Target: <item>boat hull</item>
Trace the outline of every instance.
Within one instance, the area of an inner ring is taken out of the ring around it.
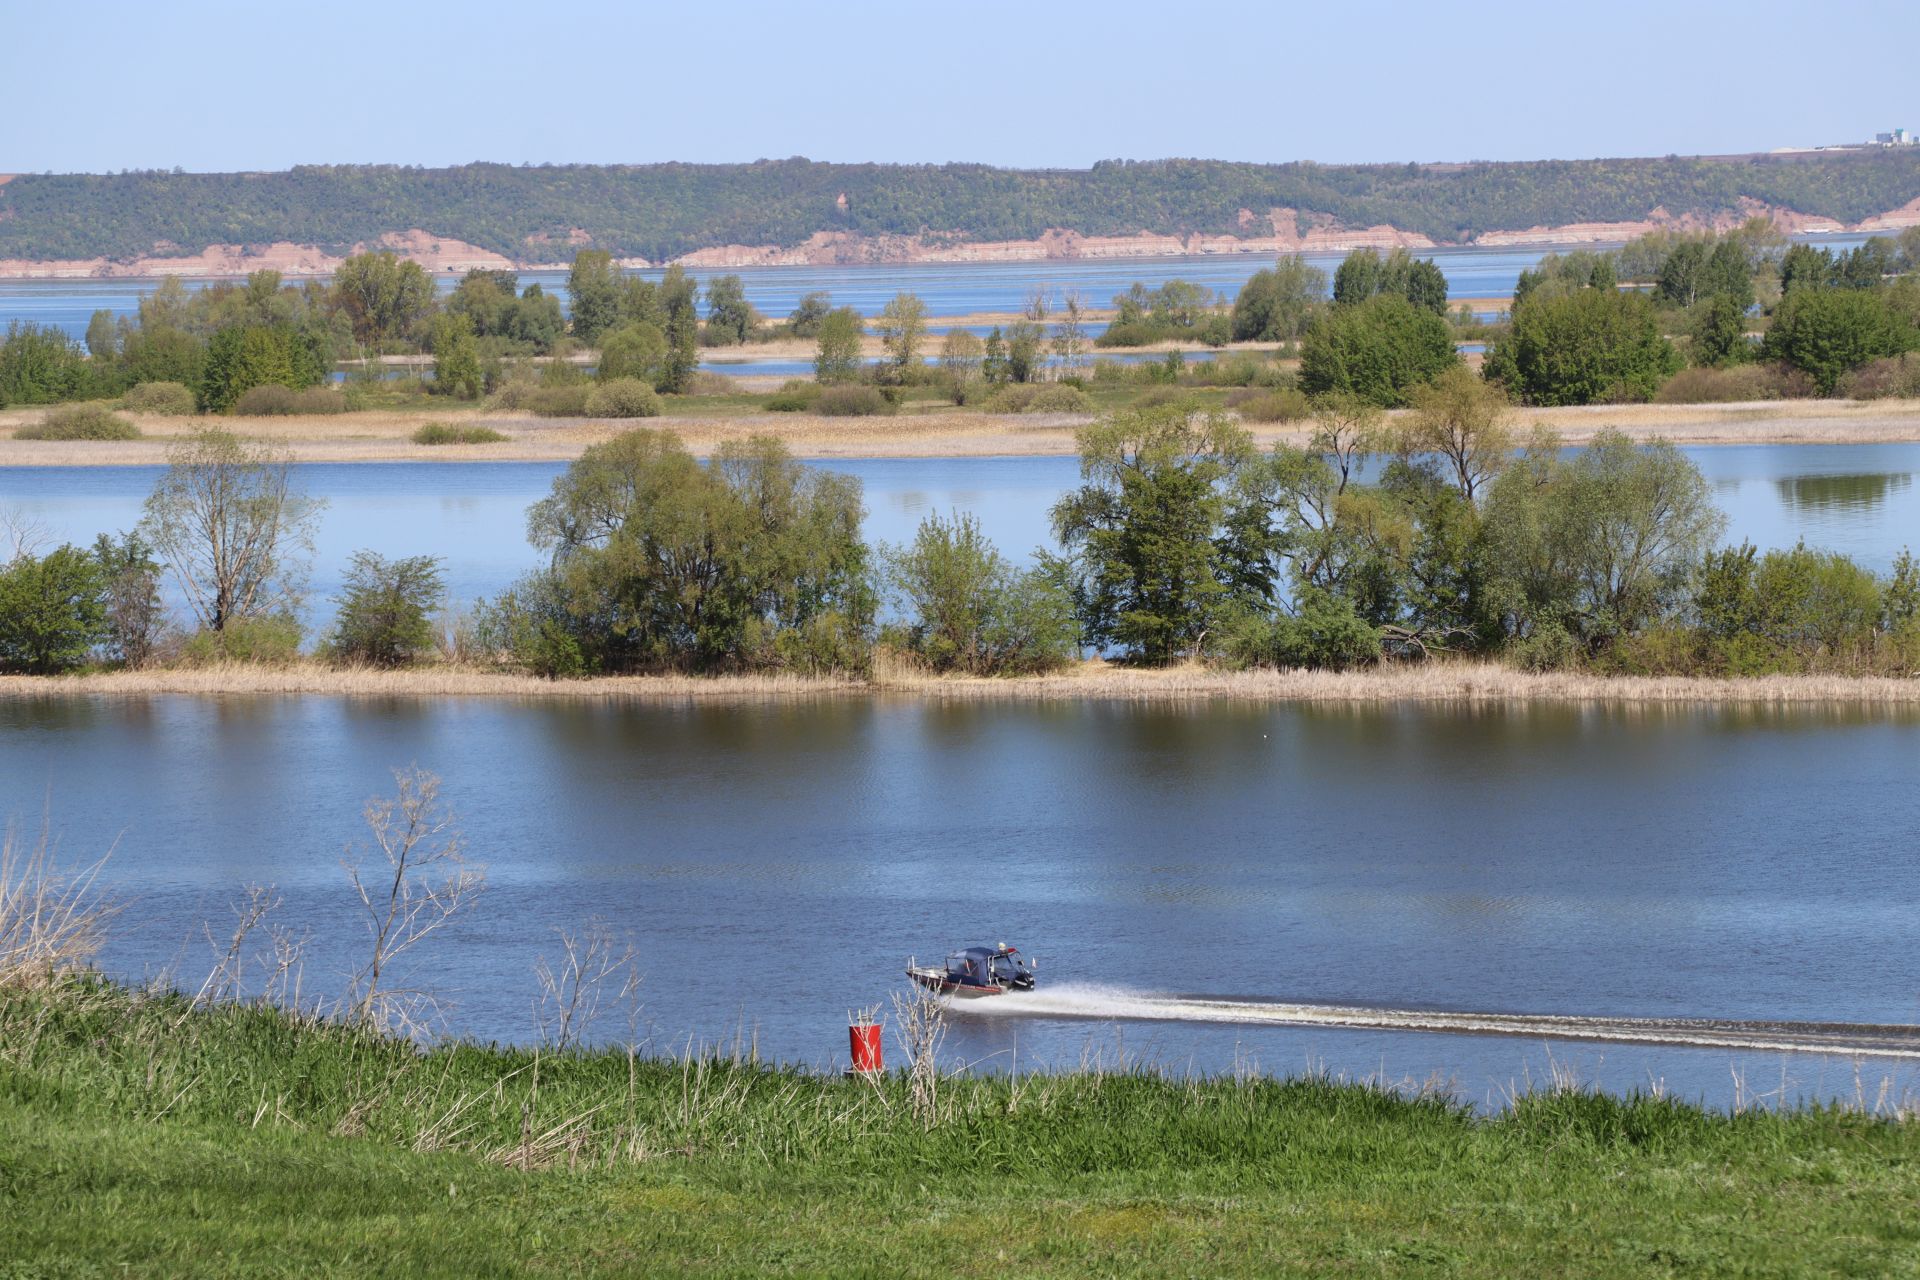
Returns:
[[[953,981],[942,971],[928,968],[909,968],[906,975],[916,983],[936,993],[959,999],[973,999],[1004,995],[1010,990],[1007,986],[998,984],[982,986],[964,984]]]

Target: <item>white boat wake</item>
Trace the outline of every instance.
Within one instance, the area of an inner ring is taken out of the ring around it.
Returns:
[[[1361,1007],[1170,994],[1071,983],[997,998],[950,1003],[950,1013],[961,1018],[1038,1018],[1215,1023],[1279,1026],[1315,1026],[1375,1030],[1507,1036],[1774,1052],[1801,1052],[1920,1060],[1920,1025],[1525,1014]]]

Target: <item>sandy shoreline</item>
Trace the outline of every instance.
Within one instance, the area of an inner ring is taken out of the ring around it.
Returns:
[[[274,696],[491,699],[576,702],[727,702],[860,697],[913,699],[934,702],[1073,702],[1520,705],[1526,704],[1717,705],[1763,708],[1837,706],[1920,711],[1920,679],[1831,676],[1779,676],[1738,678],[1601,676],[1577,673],[1527,673],[1486,662],[1453,662],[1352,671],[1227,671],[1198,666],[1138,670],[1092,661],[1055,675],[1011,678],[943,677],[892,671],[867,680],[787,675],[701,676],[623,676],[554,681],[513,673],[434,667],[396,671],[332,669],[313,662],[284,667],[230,666],[41,677],[0,676],[0,699]]]
[[[477,410],[412,414],[388,410],[327,416],[220,419],[218,424],[239,434],[283,443],[300,462],[483,461],[567,461],[634,425],[674,431],[697,453],[707,455],[724,442],[763,433],[783,440],[798,455],[819,458],[911,458],[1074,455],[1074,430],[1092,419],[1085,415],[992,415],[950,410],[875,418],[830,418],[798,414],[750,414],[622,421],[545,419]],[[1685,445],[1920,443],[1920,401],[1857,402],[1832,400],[1737,404],[1597,406],[1516,411],[1515,424],[1523,431],[1535,423],[1549,426],[1575,445],[1610,427],[1637,439],[1659,438]],[[12,439],[13,430],[39,420],[43,410],[18,408],[0,412],[0,466],[130,466],[162,464],[169,442],[207,423],[206,419],[132,415],[148,438],[124,442],[43,442]],[[492,427],[510,438],[501,444],[423,447],[410,442],[412,432],[428,421]],[[1305,442],[1309,429],[1303,424],[1251,424],[1250,431],[1260,444]]]

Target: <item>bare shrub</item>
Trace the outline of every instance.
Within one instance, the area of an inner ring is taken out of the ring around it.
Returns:
[[[49,821],[44,820],[37,840],[29,844],[11,827],[0,841],[0,987],[41,988],[88,966],[104,944],[106,924],[118,909],[104,901],[96,891],[96,879],[107,858],[69,873],[56,865]]]
[[[367,960],[353,976],[349,989],[350,1017],[359,1023],[410,1033],[422,1029],[424,1015],[438,1007],[431,992],[388,986],[393,962],[471,906],[485,888],[485,869],[468,865],[451,813],[440,803],[440,778],[417,768],[395,771],[396,795],[370,799],[363,813],[379,858],[364,849],[355,861],[342,861],[366,914],[371,943]]]
[[[1243,420],[1251,422],[1290,422],[1303,420],[1313,414],[1313,407],[1305,395],[1292,387],[1266,391],[1247,388],[1228,393],[1227,407],[1236,411]]]
[[[282,898],[272,886],[249,884],[244,887],[244,897],[232,906],[237,921],[224,947],[216,940],[209,925],[203,925],[203,930],[217,957],[216,963],[194,998],[195,1007],[239,999],[242,993],[250,937],[268,916],[282,904]]]
[[[914,983],[905,993],[893,992],[894,1027],[905,1061],[911,1114],[928,1130],[939,1122],[940,1101],[938,1053],[946,1032],[946,1007],[939,994]]]
[[[823,388],[815,402],[814,411],[824,416],[872,416],[895,413],[895,405],[877,389],[869,386],[843,385]]]
[[[618,937],[604,921],[592,920],[583,931],[556,930],[561,950],[553,962],[543,955],[536,960],[535,974],[539,992],[533,1011],[541,1043],[562,1051],[583,1041],[590,1032],[605,999],[628,1004],[639,989],[638,952],[630,938]]]
[[[296,416],[337,414],[347,412],[350,406],[345,395],[327,388],[316,387],[294,390],[274,383],[250,388],[238,398],[230,412],[239,416]]]
[[[1885,398],[1920,398],[1920,356],[1909,354],[1876,359],[1842,376],[1837,389],[1840,396],[1855,400],[1869,400]]]

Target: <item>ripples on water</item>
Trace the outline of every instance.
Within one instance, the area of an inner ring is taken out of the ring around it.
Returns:
[[[457,1029],[490,1039],[529,1035],[533,960],[566,928],[599,916],[636,939],[644,955],[646,1020],[656,1048],[752,1029],[768,1056],[829,1066],[843,1047],[845,1010],[884,1000],[907,957],[1002,938],[1040,956],[1043,1000],[955,1022],[951,1052],[984,1068],[1076,1062],[1091,1044],[1175,1069],[1223,1070],[1250,1055],[1267,1068],[1424,1079],[1437,1069],[1483,1100],[1555,1062],[1616,1088],[1661,1078],[1682,1095],[1726,1100],[1730,1065],[1813,1092],[1850,1087],[1856,1041],[1771,1024],[1920,1022],[1920,920],[1911,909],[1912,832],[1920,827],[1920,715],[1857,708],[1543,707],[1418,708],[1078,705],[944,706],[865,698],[748,706],[158,698],[0,702],[0,793],[13,816],[52,812],[65,851],[90,856],[116,843],[110,885],[129,902],[106,960],[128,976],[168,970],[195,982],[212,962],[200,925],[221,925],[242,883],[279,884],[288,923],[314,928],[307,991],[338,984],[361,934],[339,865],[365,799],[390,787],[387,768],[412,762],[439,772],[492,886],[477,912],[434,944],[432,982],[452,998]]]

